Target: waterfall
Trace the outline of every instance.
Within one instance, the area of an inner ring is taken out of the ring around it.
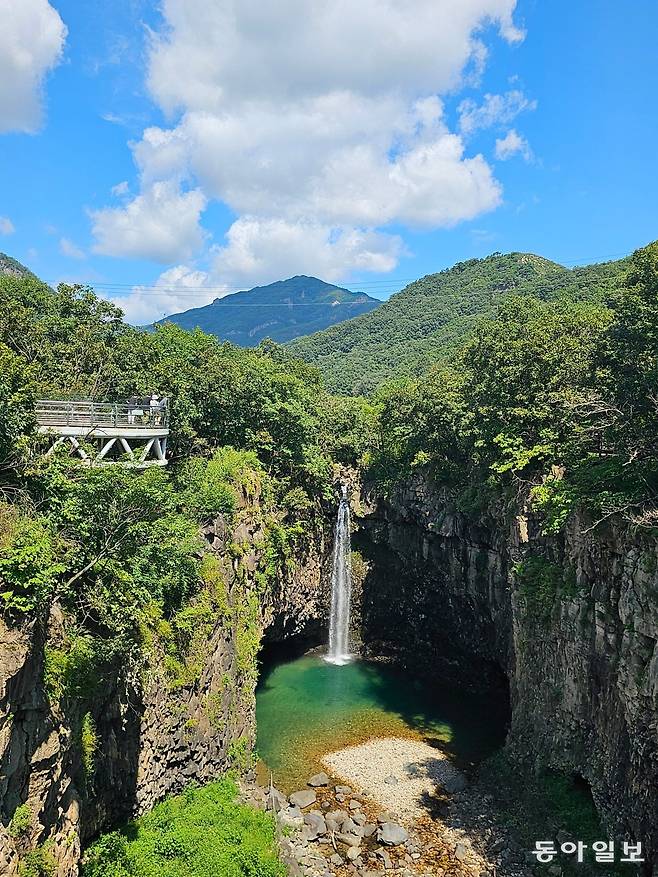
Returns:
[[[350,510],[346,484],[342,486],[342,493],[337,514],[333,558],[331,605],[329,644],[326,660],[331,663],[341,665],[348,663],[351,658],[349,647],[349,634],[351,599],[351,553],[350,530]]]

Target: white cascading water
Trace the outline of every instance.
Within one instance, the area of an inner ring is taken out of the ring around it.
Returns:
[[[350,509],[347,494],[347,487],[343,484],[336,525],[333,559],[331,606],[329,644],[326,660],[332,664],[343,665],[351,660],[349,645],[349,635],[351,600],[351,551],[350,528]]]

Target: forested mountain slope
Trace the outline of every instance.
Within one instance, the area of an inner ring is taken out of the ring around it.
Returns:
[[[626,260],[569,269],[534,254],[510,253],[462,262],[437,274],[428,275],[410,284],[375,311],[310,336],[294,340],[289,346],[290,351],[320,369],[330,390],[341,392],[367,394],[389,377],[419,375],[456,348],[471,332],[478,318],[492,314],[499,303],[510,294],[528,295],[545,300],[561,298],[593,300],[603,299],[609,291],[623,284],[628,265]]]
[[[215,299],[211,304],[169,316],[159,322],[170,322],[189,330],[197,328],[242,347],[256,347],[265,337],[281,343],[299,336],[316,332],[345,320],[370,312],[379,306],[380,302],[363,293],[353,292],[325,282],[315,277],[296,276],[289,279]]]

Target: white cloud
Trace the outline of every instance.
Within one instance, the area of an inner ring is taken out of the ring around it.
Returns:
[[[345,277],[352,271],[362,272],[367,271],[386,272],[394,268],[404,245],[397,235],[369,230],[333,227],[312,221],[292,222],[275,218],[263,219],[248,216],[238,219],[227,232],[227,244],[214,250],[213,277],[223,281],[232,289],[240,285],[265,283],[296,274],[315,274],[332,282]]]
[[[206,292],[203,288],[208,285],[209,275],[205,272],[179,265],[171,268],[161,274],[155,287],[136,286],[129,295],[112,297],[110,300],[124,311],[127,321],[135,325],[145,325],[167,316],[190,308],[203,306],[222,294],[215,288]]]
[[[78,260],[82,260],[86,258],[85,252],[71,241],[63,236],[59,242],[59,247],[60,251],[64,256]]]
[[[463,100],[459,107],[459,125],[461,132],[465,135],[470,135],[476,130],[494,126],[507,124],[523,111],[531,111],[537,108],[537,101],[529,100],[518,88],[502,94],[486,94],[481,104],[471,99]]]
[[[111,188],[111,194],[116,197],[121,197],[129,193],[129,185],[127,181],[122,181]]]
[[[428,227],[448,226],[497,206],[501,192],[482,156],[464,158],[462,139],[449,132],[442,118],[442,104],[435,96],[407,106],[395,97],[375,101],[350,94],[332,94],[312,100],[283,114],[274,106],[249,107],[240,117],[190,112],[173,131],[150,127],[135,148],[136,159],[146,181],[183,176],[191,171],[209,195],[225,202],[238,214],[266,217],[274,215],[295,221],[312,219],[324,223],[377,227],[394,221]]]
[[[60,62],[67,31],[57,11],[45,0],[0,0],[0,132],[10,131],[33,132],[39,128],[42,118],[42,86],[46,74]]]
[[[154,183],[125,206],[92,211],[93,233],[96,239],[94,251],[101,254],[127,258],[145,258],[164,263],[188,258],[201,248],[206,236],[198,221],[206,205],[206,198],[199,189],[183,192],[174,181],[163,181]]]
[[[523,136],[519,135],[515,129],[510,129],[504,138],[497,138],[495,142],[495,155],[498,160],[506,160],[520,153],[524,160],[529,162],[533,160],[533,154],[528,142]]]
[[[155,99],[168,113],[175,110],[221,112],[244,101],[292,102],[321,94],[343,91],[372,95],[400,92],[409,94],[442,92],[458,84],[462,71],[476,50],[475,34],[488,22],[496,24],[503,37],[513,43],[522,36],[511,21],[516,0],[365,0],[282,0],[264,5],[260,0],[215,0],[164,0],[163,12],[168,26],[152,40],[148,82]]]
[[[440,96],[479,75],[487,57],[485,40],[492,25],[508,43],[524,37],[511,20],[517,0],[283,0],[269,5],[257,0],[163,0],[164,27],[149,39],[148,87],[157,103],[172,120],[170,126],[146,128],[140,141],[131,145],[140,176],[141,193],[122,206],[93,213],[98,252],[156,259],[171,263],[186,259],[203,243],[199,220],[207,199],[224,202],[236,216],[223,245],[215,249],[211,275],[247,285],[302,271],[338,279],[356,271],[391,271],[403,247],[399,238],[385,231],[391,224],[427,228],[448,227],[495,208],[501,202],[501,188],[483,155],[467,154],[461,135],[448,129]],[[187,210],[153,204],[153,194],[166,186],[166,204],[188,197],[180,193],[192,187],[199,200]]]
[[[9,235],[15,233],[15,228],[13,223],[8,217],[4,217],[0,216],[0,235]]]

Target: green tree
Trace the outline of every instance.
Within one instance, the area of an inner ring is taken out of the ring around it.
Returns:
[[[0,342],[0,484],[13,479],[15,467],[25,458],[27,447],[25,436],[31,432],[35,424],[33,415],[35,384],[31,371],[25,361],[4,344]]]
[[[552,464],[568,465],[588,450],[582,446],[588,439],[579,428],[574,409],[589,396],[596,381],[596,363],[611,316],[605,307],[580,303],[544,303],[530,298],[512,299],[501,304],[496,319],[483,322],[466,345],[460,361],[465,371],[463,394],[468,407],[464,428],[469,432],[477,461],[481,467],[500,473],[508,471],[530,478]]]

